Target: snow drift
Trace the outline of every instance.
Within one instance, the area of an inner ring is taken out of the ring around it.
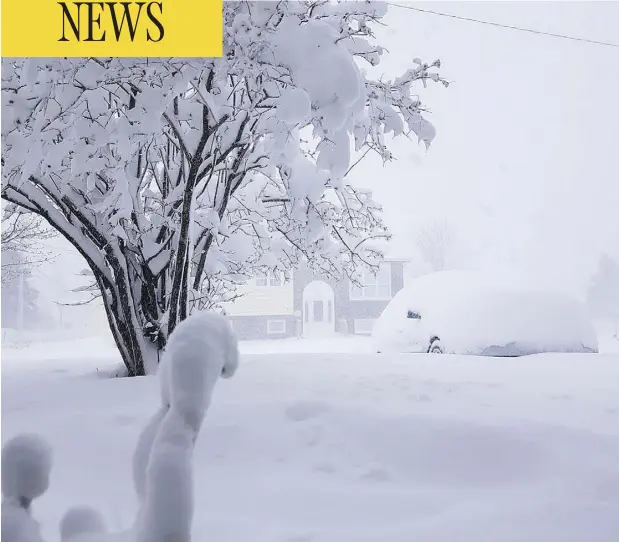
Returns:
[[[218,314],[197,312],[179,324],[171,336],[160,367],[161,405],[141,432],[133,459],[134,484],[140,505],[134,528],[123,535],[123,540],[143,542],[190,541],[193,510],[193,449],[219,376],[232,377],[238,368],[238,347],[237,340],[226,318]],[[38,542],[42,540],[37,522],[30,515],[30,503],[48,489],[51,466],[51,447],[38,435],[17,435],[2,447],[2,539],[11,542]],[[61,542],[89,542],[110,540],[119,535],[106,534],[107,528],[99,511],[84,505],[67,510],[60,523]]]
[[[377,349],[381,351],[426,352],[433,337],[438,337],[444,352],[451,353],[486,355],[522,355],[547,352],[597,352],[598,346],[596,332],[582,305],[564,293],[540,289],[515,279],[472,271],[454,270],[429,274],[419,278],[398,293],[385,309],[375,324],[373,338]]]

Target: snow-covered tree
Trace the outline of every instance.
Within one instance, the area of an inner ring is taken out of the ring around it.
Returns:
[[[591,280],[587,293],[587,302],[591,312],[594,317],[608,320],[614,322],[619,326],[619,264],[612,258],[605,253],[600,258],[597,270]]]
[[[31,328],[40,323],[41,316],[37,304],[40,294],[32,282],[32,271],[30,267],[32,264],[28,261],[28,257],[20,251],[10,250],[2,246],[1,256],[2,260],[2,294],[0,301],[2,326],[6,328],[18,328],[27,322]]]
[[[434,137],[434,129],[425,119],[415,86],[428,80],[446,83],[435,70],[441,63],[425,64],[414,58],[412,68],[394,79],[370,80],[362,69],[363,64],[378,65],[384,49],[373,42],[372,27],[380,23],[388,8],[384,2],[311,1],[224,3],[224,57],[216,59],[166,58],[3,59],[2,69],[2,197],[46,218],[84,257],[101,292],[111,331],[131,376],[153,371],[168,336],[194,307],[208,307],[224,299],[231,287],[253,269],[276,270],[291,268],[302,258],[327,273],[355,275],[358,264],[375,266],[382,256],[365,241],[386,235],[379,208],[367,191],[357,189],[345,180],[352,152],[377,151],[385,161],[391,159],[385,136],[414,132],[427,146]]]
[[[30,269],[35,266],[51,259],[51,255],[42,242],[54,235],[54,231],[49,227],[41,217],[33,213],[23,211],[12,204],[5,204],[2,210],[1,236],[0,243],[2,251],[1,269],[3,285],[21,273],[21,268],[24,264]],[[5,258],[5,254],[15,254],[20,253],[24,261],[16,265],[11,258]]]
[[[447,222],[443,221],[432,221],[418,231],[416,239],[417,248],[423,260],[431,267],[432,271],[439,271],[447,269],[452,262],[450,261],[454,251],[455,241],[455,236]]]

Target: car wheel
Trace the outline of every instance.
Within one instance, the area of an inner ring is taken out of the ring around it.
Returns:
[[[444,350],[439,339],[435,337],[430,342],[430,343],[429,347],[427,351],[428,353],[437,354],[443,354]]]

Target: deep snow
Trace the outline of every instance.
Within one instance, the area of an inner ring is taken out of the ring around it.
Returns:
[[[304,341],[267,342],[241,345],[241,365],[233,379],[218,382],[195,451],[194,541],[243,542],[453,541],[464,542],[613,542],[619,539],[619,355],[543,355],[514,359],[413,355],[380,355],[364,353],[366,342],[353,340],[316,343]],[[91,505],[102,512],[111,531],[128,528],[137,508],[130,461],[140,431],[161,401],[156,378],[107,379],[119,359],[109,345],[85,340],[78,343],[2,351],[2,442],[19,433],[40,433],[55,449],[50,489],[33,507],[47,541],[58,540],[59,520],[70,505]]]
[[[540,289],[533,284],[512,277],[496,276],[490,273],[470,270],[447,270],[424,275],[414,280],[395,295],[375,323],[372,336],[377,349],[383,352],[427,352],[433,337],[439,337],[443,352],[462,354],[507,355],[556,352],[575,353],[598,352],[598,340],[594,326],[583,305],[566,293],[549,289]],[[408,318],[407,313],[416,313],[414,318]]]
[[[157,410],[141,432],[133,457],[134,483],[140,504],[135,527],[135,542],[188,542],[191,538],[192,520],[194,513],[193,486],[193,454],[195,445],[216,384],[221,377],[231,378],[238,367],[239,356],[237,339],[226,317],[214,312],[195,312],[178,324],[168,341],[158,373],[161,397]]]

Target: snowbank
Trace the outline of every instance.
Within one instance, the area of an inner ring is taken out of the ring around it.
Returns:
[[[385,309],[375,325],[373,336],[375,343],[380,350],[413,351],[426,351],[433,336],[439,337],[445,352],[466,354],[517,355],[547,352],[596,352],[598,348],[596,332],[582,305],[567,295],[558,291],[537,290],[524,281],[472,271],[443,271],[418,278],[398,293]],[[406,318],[409,310],[420,315],[420,319]]]
[[[160,406],[141,432],[133,457],[133,479],[139,503],[133,529],[108,536],[105,521],[96,508],[81,506],[70,508],[59,523],[62,542],[110,542],[120,536],[131,542],[190,542],[193,514],[193,450],[216,383],[220,377],[232,377],[238,368],[238,348],[236,338],[227,319],[219,313],[195,313],[178,325],[170,337],[158,373],[160,384]],[[31,515],[31,502],[48,490],[51,467],[51,448],[40,435],[20,434],[6,442],[2,448],[2,537],[10,542],[41,542],[38,524]],[[79,444],[80,435],[72,443]]]
[[[193,540],[272,542],[409,542],[417,539],[426,542],[614,542],[619,539],[619,401],[619,355],[542,355],[513,359],[450,356],[305,353],[270,354],[242,356],[243,369],[231,380],[219,381],[217,395],[198,438],[192,461],[196,479]],[[47,362],[3,359],[3,440],[23,431],[41,433],[54,448],[55,460],[51,489],[34,505],[46,540],[57,540],[59,518],[77,502],[100,510],[111,531],[131,528],[137,508],[129,461],[138,435],[160,399],[157,378],[93,379],[88,361]]]

